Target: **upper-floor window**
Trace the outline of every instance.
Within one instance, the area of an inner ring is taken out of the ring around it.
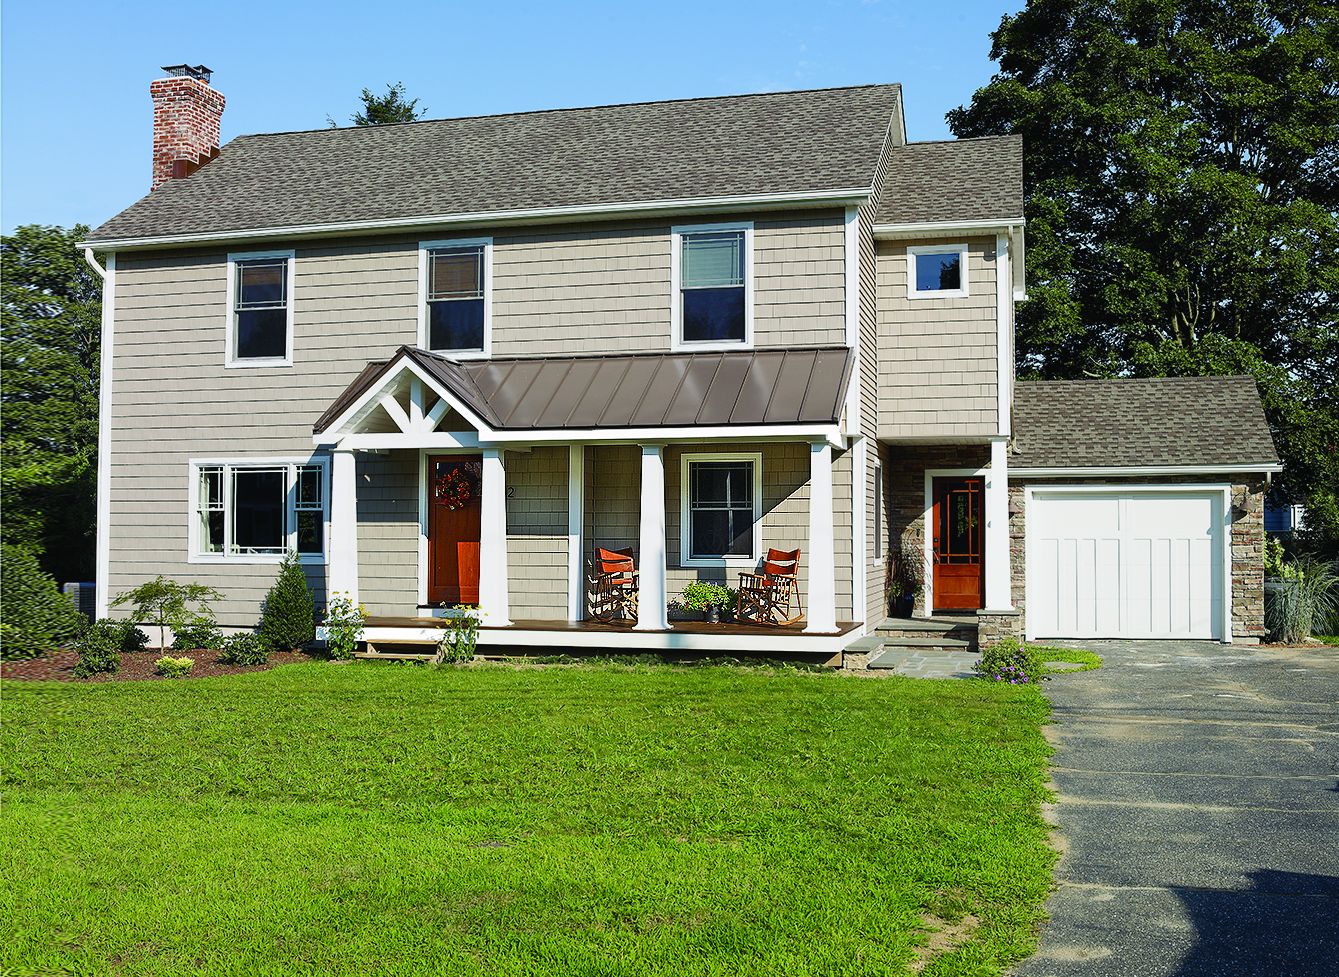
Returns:
[[[967,245],[963,244],[948,244],[944,245],[908,247],[908,297],[913,298],[954,298],[968,295]]]
[[[491,347],[491,303],[489,294],[492,240],[488,239],[424,242],[420,246],[420,276],[423,297],[420,312],[420,346],[425,349],[452,354],[487,355]]]
[[[291,552],[308,562],[321,562],[325,551],[325,527],[328,517],[325,465],[321,461],[252,460],[191,463],[193,510],[191,557],[193,561],[213,561],[268,562]]]
[[[229,366],[286,366],[292,364],[293,306],[291,294],[295,255],[291,250],[228,255],[228,301],[226,334],[227,350],[225,363]]]
[[[672,229],[673,348],[695,348],[747,345],[752,339],[752,223],[723,224],[677,227]]]

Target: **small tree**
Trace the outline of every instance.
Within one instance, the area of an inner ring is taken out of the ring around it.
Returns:
[[[184,628],[204,618],[213,618],[207,602],[223,597],[220,593],[212,588],[194,582],[182,584],[159,575],[154,580],[119,595],[111,602],[112,606],[133,605],[132,618],[136,623],[151,624],[158,626],[160,638],[159,649],[167,647],[165,632],[167,627]]]
[[[281,562],[277,579],[262,604],[262,618],[256,633],[269,648],[277,651],[301,648],[315,640],[315,611],[314,598],[296,554],[290,554]]]
[[[351,116],[350,120],[355,126],[362,127],[413,122],[422,117],[427,110],[418,108],[418,99],[409,99],[405,97],[405,87],[402,81],[387,85],[385,95],[377,95],[365,87],[360,94],[363,109]],[[335,120],[328,116],[327,120],[331,128],[337,127]]]

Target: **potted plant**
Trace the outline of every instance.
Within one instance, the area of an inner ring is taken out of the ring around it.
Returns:
[[[898,617],[909,618],[913,615],[916,602],[923,592],[925,576],[924,556],[916,545],[903,542],[892,567],[889,588],[893,613]]]
[[[724,585],[698,580],[686,585],[682,593],[680,602],[685,609],[702,612],[708,623],[720,623],[723,613],[728,614],[734,605],[735,593]]]

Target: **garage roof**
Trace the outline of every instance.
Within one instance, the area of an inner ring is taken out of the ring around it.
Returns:
[[[1260,465],[1262,469],[1278,466],[1278,456],[1254,380],[1249,376],[1020,382],[1016,386],[1013,415],[1014,451],[1009,464],[1015,468],[1054,468]]]
[[[875,224],[968,221],[1017,220],[1023,218],[1023,148],[1021,136],[1009,135],[910,143],[889,148],[887,172]]]

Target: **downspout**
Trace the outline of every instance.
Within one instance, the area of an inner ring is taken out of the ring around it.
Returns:
[[[110,486],[112,363],[113,341],[115,266],[115,252],[109,252],[105,268],[95,260],[93,248],[83,248],[85,260],[102,282],[99,387],[98,450],[96,480],[96,492],[95,618],[108,616],[110,576]]]

